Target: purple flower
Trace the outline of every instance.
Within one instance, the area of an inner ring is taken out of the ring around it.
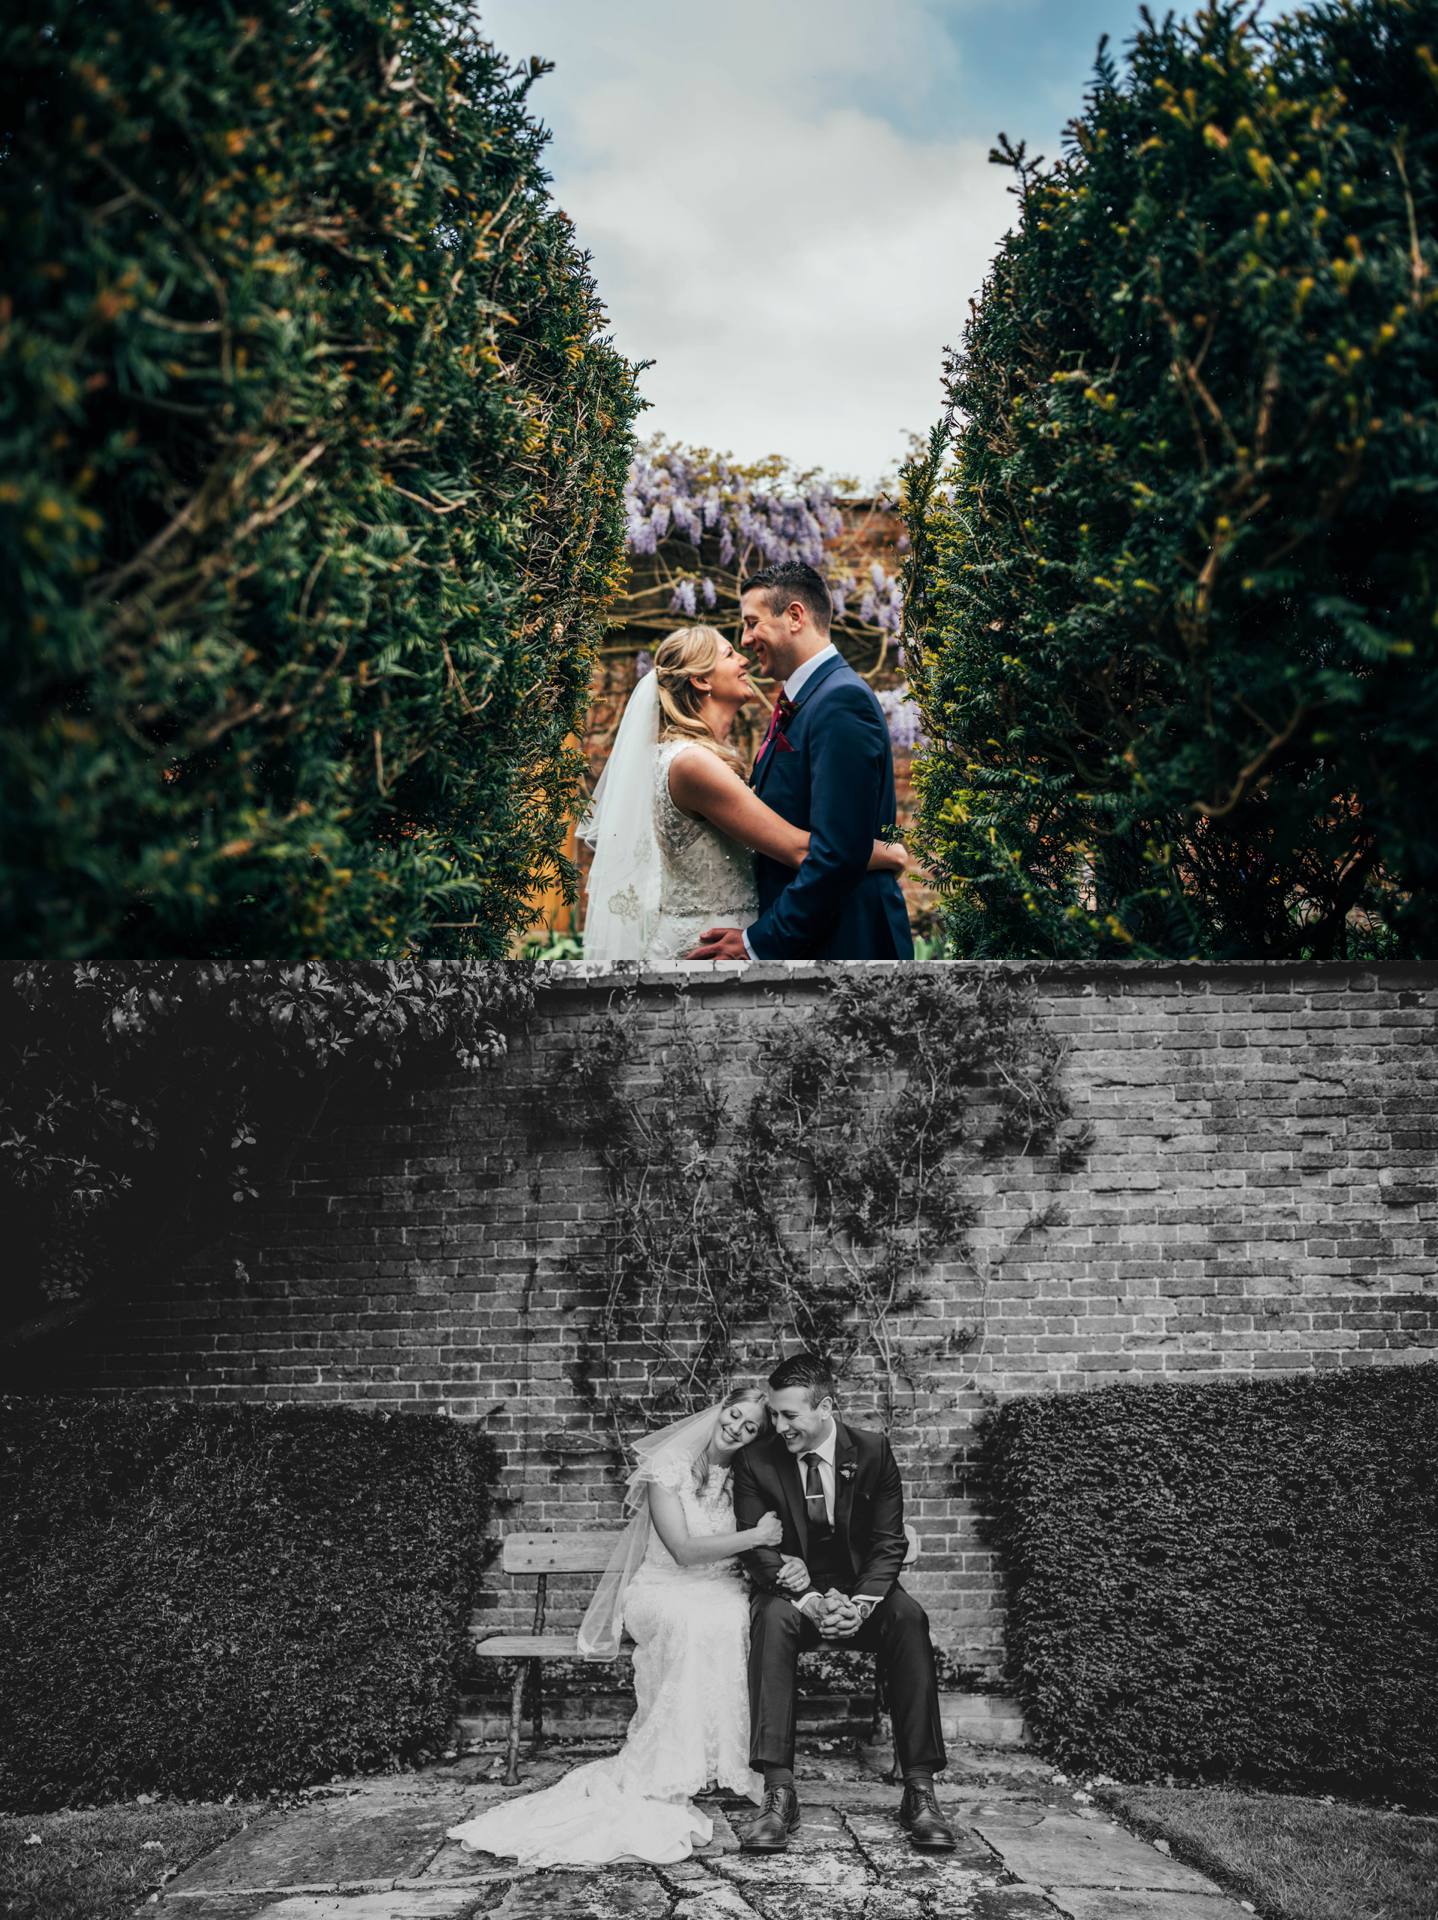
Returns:
[[[641,650],[634,659],[634,678],[636,683],[654,668],[654,656],[649,650]]]
[[[925,739],[919,712],[906,685],[879,691],[877,697],[886,717],[892,743],[896,750],[911,752],[923,744]]]
[[[717,591],[714,581],[705,575],[700,582],[700,589],[706,608],[712,609],[716,605],[717,599]]]
[[[672,611],[680,612],[692,619],[696,614],[696,593],[695,584],[692,579],[685,579],[678,582],[674,589],[670,604]]]

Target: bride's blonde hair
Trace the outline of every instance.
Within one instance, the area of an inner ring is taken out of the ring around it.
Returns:
[[[718,664],[724,636],[710,625],[681,628],[668,634],[655,651],[654,665],[661,716],[660,741],[682,739],[704,745],[742,773],[743,759],[733,747],[716,739],[700,715],[705,694],[693,686],[694,678],[710,674]]]

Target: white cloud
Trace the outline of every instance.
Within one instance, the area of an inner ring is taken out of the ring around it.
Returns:
[[[881,15],[854,0],[736,0],[724,13],[647,0],[498,0],[483,10],[484,33],[516,58],[540,51],[558,64],[530,98],[555,128],[555,192],[589,251],[622,351],[655,361],[641,385],[652,406],[640,426],[754,458],[773,451],[873,482],[902,455],[906,430],[925,431],[941,410],[941,349],[959,336],[969,302],[1011,217],[1006,175],[987,164],[989,129],[946,139],[913,134],[923,96],[950,92],[960,50],[926,0],[890,0]]]

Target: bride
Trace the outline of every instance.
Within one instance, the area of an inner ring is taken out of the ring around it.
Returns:
[[[749,1602],[736,1556],[758,1546],[778,1546],[783,1526],[771,1511],[753,1528],[735,1531],[730,1489],[733,1459],[769,1425],[763,1389],[741,1387],[715,1406],[639,1442],[625,1497],[634,1513],[580,1627],[579,1646],[585,1654],[614,1654],[625,1628],[633,1638],[636,1709],[618,1753],[575,1768],[547,1789],[499,1803],[447,1833],[467,1850],[516,1857],[524,1865],[596,1865],[627,1857],[664,1865],[682,1860],[712,1837],[712,1823],[689,1799],[713,1784],[763,1801],[763,1778],[750,1769],[747,1682]]]
[[[746,927],[759,913],[752,856],[756,852],[798,870],[809,850],[810,834],[786,821],[753,793],[730,737],[740,710],[757,697],[744,656],[715,628],[697,625],[670,633],[656,650],[654,668],[638,681],[579,834],[594,850],[584,934],[585,960],[674,960],[695,946],[704,930],[719,924]],[[903,845],[876,840],[869,868],[901,872],[908,861]]]

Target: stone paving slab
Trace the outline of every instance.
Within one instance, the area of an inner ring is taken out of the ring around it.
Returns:
[[[188,1890],[231,1891],[269,1888],[287,1890],[343,1883],[388,1882],[417,1877],[444,1842],[445,1828],[458,1823],[473,1800],[473,1790],[457,1784],[417,1788],[411,1775],[399,1781],[374,1781],[340,1798],[323,1798],[287,1812],[269,1812],[184,1871],[167,1889],[167,1895]]]
[[[672,1920],[760,1920],[754,1910],[736,1889],[719,1884],[684,1892],[675,1905]]]
[[[996,1878],[997,1859],[993,1851],[970,1829],[956,1823],[954,1852],[925,1854],[915,1850],[895,1821],[850,1813],[846,1823],[866,1861],[885,1884],[911,1883],[942,1891],[951,1872],[961,1872],[968,1877],[977,1872],[991,1880]]]
[[[424,1884],[461,1884],[470,1886],[512,1881],[520,1871],[513,1858],[506,1864],[502,1859],[486,1854],[466,1853],[458,1844],[444,1843],[436,1849],[432,1858],[417,1877]]]
[[[591,1920],[667,1920],[673,1897],[648,1869],[637,1868],[599,1871],[549,1871],[513,1885],[498,1905],[487,1911],[492,1920]]]
[[[244,1894],[201,1893],[181,1894],[175,1898],[173,1910],[177,1920],[183,1915],[183,1920],[254,1920],[277,1898],[273,1891],[251,1891]],[[148,1902],[135,1911],[140,1915],[153,1915],[157,1903]],[[167,1888],[164,1901],[169,1902],[170,1896]]]
[[[1051,1805],[1044,1800],[1014,1797],[996,1805],[992,1799],[977,1801],[940,1801],[954,1820],[978,1827],[989,1821],[1018,1829],[1039,1827],[1051,1815]]]
[[[481,1910],[473,1893],[434,1888],[423,1892],[387,1890],[354,1896],[332,1895],[293,1895],[260,1910],[264,1920],[466,1920]]]
[[[1057,1920],[1057,1910],[1040,1890],[1018,1885],[1008,1885],[981,1892],[975,1898],[963,1920]]]
[[[1049,1896],[1057,1910],[1069,1920],[1247,1920],[1246,1910],[1215,1888],[1210,1893],[1161,1893],[1127,1890],[1069,1889],[1054,1890]]]
[[[1209,1894],[1216,1891],[1212,1882],[1119,1827],[1097,1826],[1072,1815],[1049,1814],[1036,1826],[1011,1823],[985,1816],[976,1821],[976,1829],[1019,1880],[1047,1888],[1129,1889],[1149,1892]]]
[[[1019,1750],[959,1750],[950,1753],[945,1778],[951,1787],[960,1784],[967,1775],[1000,1779],[1038,1779],[1047,1782],[1052,1778],[1051,1770],[1032,1754]]]
[[[716,1870],[767,1920],[865,1920],[928,1920],[928,1916],[941,1914],[951,1920],[970,1915],[971,1897],[995,1876],[956,1868],[948,1877],[938,1904],[924,1897],[931,1889],[885,1885],[851,1844],[843,1850],[811,1854],[788,1853],[772,1856],[735,1855]]]
[[[569,1750],[533,1764],[519,1789],[505,1789],[483,1760],[427,1769],[424,1773],[353,1782],[292,1809],[271,1811],[192,1866],[139,1914],[169,1907],[178,1920],[479,1920],[794,1920],[1164,1920],[1240,1920],[1241,1909],[1210,1882],[1123,1829],[1061,1775],[1031,1759],[996,1778],[981,1756],[962,1755],[938,1797],[955,1825],[958,1845],[950,1855],[914,1851],[897,1822],[900,1791],[851,1754],[812,1755],[798,1782],[804,1821],[786,1853],[770,1856],[744,1855],[736,1836],[757,1810],[737,1795],[704,1797],[716,1829],[712,1845],[673,1867],[623,1862],[598,1870],[535,1870],[447,1845],[443,1832],[480,1808],[548,1784],[583,1755]]]

